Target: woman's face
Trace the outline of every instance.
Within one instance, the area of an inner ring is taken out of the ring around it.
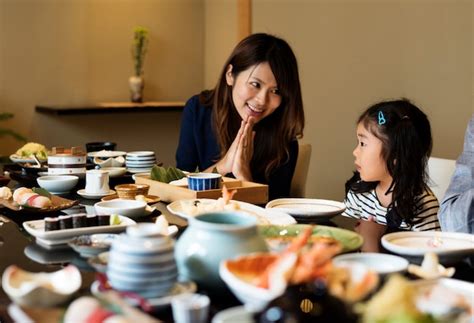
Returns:
[[[247,120],[252,117],[256,123],[273,113],[280,105],[282,99],[273,73],[267,61],[253,66],[241,72],[235,78],[232,74],[232,65],[229,65],[226,75],[227,84],[232,87],[232,96],[234,104],[240,116],[243,120]]]

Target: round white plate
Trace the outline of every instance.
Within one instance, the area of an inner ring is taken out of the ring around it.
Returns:
[[[264,224],[278,225],[286,225],[295,224],[296,220],[291,216],[283,212],[276,210],[265,209],[261,207],[248,203],[240,201],[231,200],[232,203],[238,204],[239,208],[236,212],[242,212],[247,213],[258,218],[261,217],[263,222],[269,222]],[[193,199],[191,200],[183,200],[175,201],[167,205],[167,209],[172,213],[185,219],[188,219],[195,216],[185,213],[181,203],[193,203],[193,201],[197,201],[210,205],[216,203],[216,200],[210,199]]]
[[[169,294],[159,297],[146,299],[147,303],[154,309],[164,308],[170,305],[172,300],[174,297],[184,293],[192,293],[196,292],[197,288],[196,284],[193,282],[176,282],[175,284],[168,293]],[[91,285],[91,292],[94,296],[98,296],[102,293],[99,289],[99,281],[94,281]],[[136,299],[124,297],[126,302],[133,306],[137,306],[139,305]]]
[[[384,275],[392,273],[396,273],[405,272],[409,264],[407,260],[401,257],[387,254],[375,253],[350,253],[337,256],[333,259],[334,266],[341,266],[348,263],[358,263],[362,264],[381,275]]]
[[[131,162],[127,161],[126,164],[127,167],[130,168],[150,168],[154,166],[155,162]]]
[[[235,306],[237,307],[232,307],[221,311],[216,314],[213,318],[211,322],[214,323],[237,323],[235,322],[244,323],[254,323],[253,317],[253,313],[246,311],[245,306]]]
[[[127,171],[126,167],[104,167],[100,169],[108,172],[110,177],[112,178],[117,177],[124,175]]]
[[[86,155],[89,157],[99,157],[103,158],[116,157],[122,156],[127,154],[126,152],[122,151],[117,151],[104,150],[100,151],[90,152]]]
[[[109,192],[107,193],[98,194],[96,193],[87,193],[85,189],[80,189],[82,190],[78,190],[77,193],[78,194],[83,197],[87,199],[99,199],[105,196],[111,195],[117,193],[113,190],[109,190]]]
[[[13,154],[9,156],[10,160],[16,163],[31,163],[36,164],[36,161],[32,158],[23,157]],[[45,162],[48,160],[37,159],[41,162]]]
[[[130,157],[141,158],[146,157],[155,156],[155,153],[152,151],[134,151],[132,152],[128,152],[126,157]]]
[[[413,231],[406,232],[397,232],[384,235],[381,241],[384,248],[394,253],[402,255],[423,257],[426,252],[434,252],[440,256],[447,255],[453,255],[466,256],[474,254],[474,235],[463,233],[432,231],[417,232]]]
[[[320,199],[291,198],[290,198],[283,199],[278,199],[270,201],[266,206],[267,209],[277,209],[290,215],[298,219],[330,218],[337,215],[341,214],[346,208],[344,203],[336,201]]]

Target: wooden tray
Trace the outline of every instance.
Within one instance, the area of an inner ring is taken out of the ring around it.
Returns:
[[[20,212],[29,213],[45,213],[50,212],[57,211],[69,208],[79,203],[79,201],[66,199],[55,195],[51,195],[52,206],[47,208],[43,208],[39,209],[40,208],[22,207],[20,206],[11,199],[7,200],[3,199],[0,199],[0,204],[9,209]]]
[[[205,198],[216,199],[222,196],[222,189],[199,191],[194,191],[187,188],[187,186],[177,186],[164,183],[150,179],[149,175],[135,175],[135,182],[138,184],[146,184],[150,185],[149,194],[156,195],[160,197],[163,202],[173,202],[177,200],[188,199]],[[254,204],[264,204],[268,202],[268,185],[251,182],[241,181],[236,179],[224,177],[223,179],[223,183],[227,188],[236,189],[237,191],[233,198],[233,199]]]

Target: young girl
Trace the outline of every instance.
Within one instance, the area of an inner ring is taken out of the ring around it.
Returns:
[[[439,206],[437,199],[427,186],[426,164],[431,152],[432,144],[430,125],[426,115],[418,108],[407,100],[400,100],[377,103],[366,110],[359,118],[357,128],[357,134],[358,144],[354,151],[356,171],[354,175],[346,184],[346,210],[343,215],[362,220],[354,228],[364,237],[363,251],[379,251],[380,238],[387,230],[391,231],[401,229],[417,231],[440,230],[437,214]]]
[[[202,92],[189,100],[183,112],[179,143],[176,154],[177,168],[189,171],[211,171],[216,170],[223,175],[231,174],[238,179],[269,184],[269,199],[288,196],[298,154],[297,138],[302,137],[304,125],[304,115],[296,56],[286,41],[271,35],[261,33],[248,36],[237,45],[224,65],[216,86],[213,90]]]

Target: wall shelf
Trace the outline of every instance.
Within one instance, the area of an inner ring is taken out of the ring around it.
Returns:
[[[185,102],[146,102],[142,103],[122,102],[109,102],[105,103],[99,103],[95,105],[87,106],[53,106],[37,105],[34,110],[39,113],[54,115],[77,115],[98,114],[121,113],[157,112],[162,111],[180,111],[185,107]]]

